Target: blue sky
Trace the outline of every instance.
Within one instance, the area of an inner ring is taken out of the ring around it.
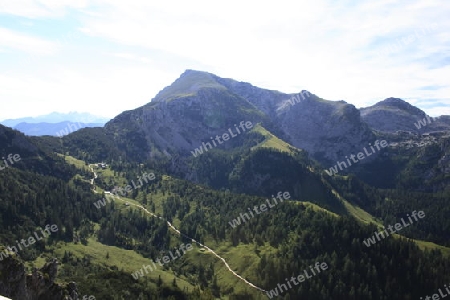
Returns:
[[[389,97],[399,97],[435,116],[450,113],[450,1],[441,0],[377,1],[296,0],[290,1],[227,1],[219,3],[214,1],[66,0],[0,0],[0,119],[42,115],[55,111],[63,112],[78,111],[109,117],[148,103],[162,89],[173,82],[186,68],[207,71],[223,77],[249,82],[257,86],[292,93],[306,89],[328,100],[344,100],[358,107],[368,106]]]

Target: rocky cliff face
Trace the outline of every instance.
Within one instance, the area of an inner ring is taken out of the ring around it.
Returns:
[[[222,78],[203,72],[188,70],[170,86],[165,88],[148,104],[135,110],[123,113],[108,123],[105,127],[109,132],[119,136],[118,140],[138,141],[142,144],[132,146],[137,156],[146,158],[163,154],[179,153],[183,155],[190,155],[190,151],[216,135],[220,135],[241,121],[250,121],[254,124],[259,122],[268,130],[295,146],[306,150],[318,160],[328,163],[341,159],[352,152],[359,151],[370,142],[375,141],[370,129],[361,119],[357,108],[342,101],[336,102],[323,100],[303,90],[302,102],[294,102],[291,95],[255,87],[250,84]],[[233,143],[224,143],[223,148],[233,147]]]
[[[346,155],[359,152],[370,143],[374,142],[376,139],[370,129],[361,119],[358,111],[354,106],[342,101],[337,102],[327,101],[320,99],[315,95],[311,95],[298,103],[284,106],[280,111],[277,119],[283,130],[288,136],[291,143],[295,146],[306,150],[315,158],[324,163],[333,163],[344,160]]]
[[[214,75],[214,79],[233,93],[241,97],[256,107],[263,112],[272,119],[276,119],[277,111],[284,101],[290,98],[290,96],[282,92],[263,89],[254,86],[249,83],[244,82],[240,82],[230,79],[225,79]]]
[[[65,286],[54,283],[57,273],[57,267],[58,263],[55,258],[50,262],[46,263],[42,268],[32,270],[31,274],[26,273],[24,265],[15,257],[10,256],[0,261],[0,295],[8,297],[14,300],[37,300],[41,299],[50,300],[79,300],[76,284],[72,282]]]
[[[256,107],[238,95],[234,94],[218,83],[207,73],[188,71],[179,78],[174,84],[160,92],[151,103],[137,109],[123,113],[105,125],[105,129],[118,135],[118,139],[131,143],[139,142],[140,146],[135,144],[135,154],[142,157],[151,157],[176,153],[191,155],[190,151],[198,147],[204,142],[211,142],[210,137],[220,136],[230,128],[234,129],[234,124],[238,125],[242,121],[249,121],[254,124],[261,123],[270,126],[270,119]],[[223,147],[228,148],[235,144],[233,142],[224,143]]]

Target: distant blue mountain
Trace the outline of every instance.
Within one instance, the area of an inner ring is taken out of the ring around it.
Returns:
[[[85,127],[103,127],[105,123],[87,123],[64,121],[65,122],[53,123],[48,123],[44,122],[38,123],[29,123],[23,122],[16,125],[14,129],[18,130],[29,136],[39,136],[48,135],[57,136],[61,137]]]
[[[101,117],[86,113],[75,112],[65,113],[52,112],[51,114],[34,117],[29,117],[14,119],[8,119],[0,122],[2,124],[9,127],[14,127],[21,123],[59,123],[63,122],[84,123],[88,123],[105,124],[110,118]]]

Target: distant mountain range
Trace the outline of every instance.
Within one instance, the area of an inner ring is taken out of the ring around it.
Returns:
[[[77,112],[63,113],[54,112],[49,114],[36,117],[29,117],[14,119],[8,119],[1,122],[0,123],[6,126],[11,127],[31,136],[53,135],[54,136],[63,136],[85,127],[102,127],[109,119],[92,115],[88,113],[81,113]]]
[[[60,137],[76,131],[83,128],[90,127],[102,127],[106,123],[82,123],[78,122],[76,123],[68,121],[56,123],[48,123],[44,122],[38,123],[29,123],[23,122],[16,125],[14,129],[18,130],[29,136],[36,136],[51,135]]]
[[[109,119],[104,117],[96,116],[89,113],[73,112],[66,113],[52,112],[52,113],[45,115],[34,117],[29,117],[14,119],[7,119],[0,122],[2,125],[9,127],[13,127],[21,123],[39,123],[43,122],[50,123],[57,123],[67,121],[77,123],[77,122],[86,123],[106,123]]]

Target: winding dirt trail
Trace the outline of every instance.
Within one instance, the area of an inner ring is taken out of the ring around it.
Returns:
[[[257,289],[262,292],[266,292],[265,290],[253,284],[241,276],[231,269],[231,268],[224,258],[217,254],[217,253],[207,246],[186,235],[182,233],[168,221],[152,213],[145,208],[143,206],[130,203],[130,205],[132,205],[140,208],[144,210],[146,213],[158,218],[166,222],[170,228],[178,234],[178,235],[183,236],[189,239],[193,242],[197,244],[211,252],[215,256],[223,261],[225,265],[232,274],[253,288]]]
[[[178,235],[183,236],[189,239],[193,242],[208,250],[210,252],[215,256],[221,260],[222,260],[224,264],[231,273],[251,287],[256,289],[262,292],[267,292],[267,291],[255,285],[244,278],[238,274],[233,270],[231,268],[224,258],[217,254],[217,253],[207,246],[186,235],[182,233],[168,221],[161,217],[154,214],[141,205],[133,204],[134,203],[130,203],[128,204],[139,208],[143,210],[148,214],[152,216],[160,219],[166,222],[171,229],[178,234]],[[94,174],[94,178],[92,180],[91,178],[91,182],[92,186],[94,181],[97,177],[97,175],[91,167],[91,169]],[[127,202],[126,201],[121,199],[117,194],[115,198],[123,202]]]

